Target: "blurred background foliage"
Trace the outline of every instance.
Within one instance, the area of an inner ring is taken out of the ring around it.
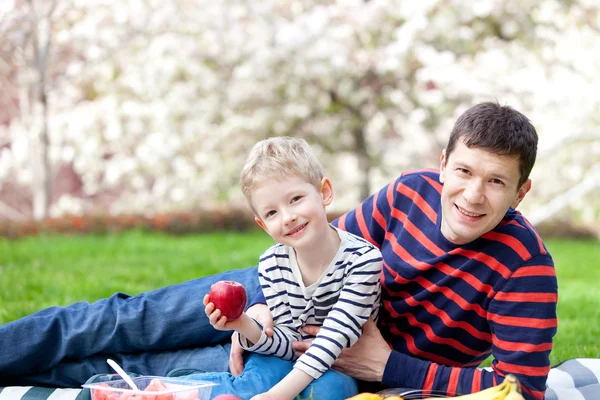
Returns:
[[[209,213],[227,206],[234,218],[243,203],[237,176],[249,149],[257,140],[274,135],[303,136],[314,146],[337,190],[333,211],[346,211],[407,168],[436,167],[454,121],[468,107],[479,101],[497,101],[520,110],[532,120],[540,136],[538,160],[532,174],[533,188],[521,209],[535,226],[547,226],[551,234],[572,225],[572,232],[598,232],[600,221],[600,5],[596,0],[394,0],[361,1],[223,0],[128,0],[3,0],[0,4],[0,227],[52,217],[77,216],[109,216],[140,215],[154,219],[174,213]]]

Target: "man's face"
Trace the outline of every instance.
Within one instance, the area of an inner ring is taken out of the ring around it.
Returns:
[[[518,157],[497,155],[481,148],[468,148],[460,139],[448,158],[444,149],[441,157],[440,180],[443,184],[441,197],[442,213],[441,231],[445,238],[456,244],[466,244],[480,237],[494,228],[503,218],[509,207],[516,207],[531,188],[531,181],[527,180],[522,186],[518,187],[520,177]]]

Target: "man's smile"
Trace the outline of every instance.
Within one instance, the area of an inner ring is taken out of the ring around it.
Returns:
[[[462,214],[468,217],[475,218],[479,218],[484,216],[487,214],[482,214],[474,213],[470,212],[463,208],[455,204],[456,209]]]

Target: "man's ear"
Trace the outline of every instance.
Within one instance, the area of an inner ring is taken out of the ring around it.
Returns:
[[[511,205],[512,208],[516,208],[524,198],[526,194],[530,191],[532,184],[531,179],[528,179],[519,189],[517,193],[516,197]]]
[[[332,203],[333,199],[333,191],[332,184],[329,178],[325,177],[321,180],[321,186],[320,190],[322,197],[324,206],[328,206]]]
[[[256,223],[264,230],[268,233],[268,232],[265,225],[261,219],[255,216],[255,218],[254,218]]]
[[[446,153],[446,149],[443,149],[443,150],[440,157],[440,175],[439,180],[442,184],[444,181],[444,177],[446,169],[446,164],[447,160]]]

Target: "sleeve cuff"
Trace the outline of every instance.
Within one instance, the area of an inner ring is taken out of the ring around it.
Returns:
[[[261,335],[257,343],[253,344],[244,336],[240,334],[238,336],[238,341],[241,346],[244,350],[251,351],[255,351],[265,343],[268,339],[268,338],[264,331],[262,324],[256,320],[254,320],[256,324],[260,327],[261,331]]]
[[[397,351],[392,351],[386,365],[382,379],[382,384],[388,387],[398,387],[414,389],[418,389],[422,388],[430,363],[404,354]]]

